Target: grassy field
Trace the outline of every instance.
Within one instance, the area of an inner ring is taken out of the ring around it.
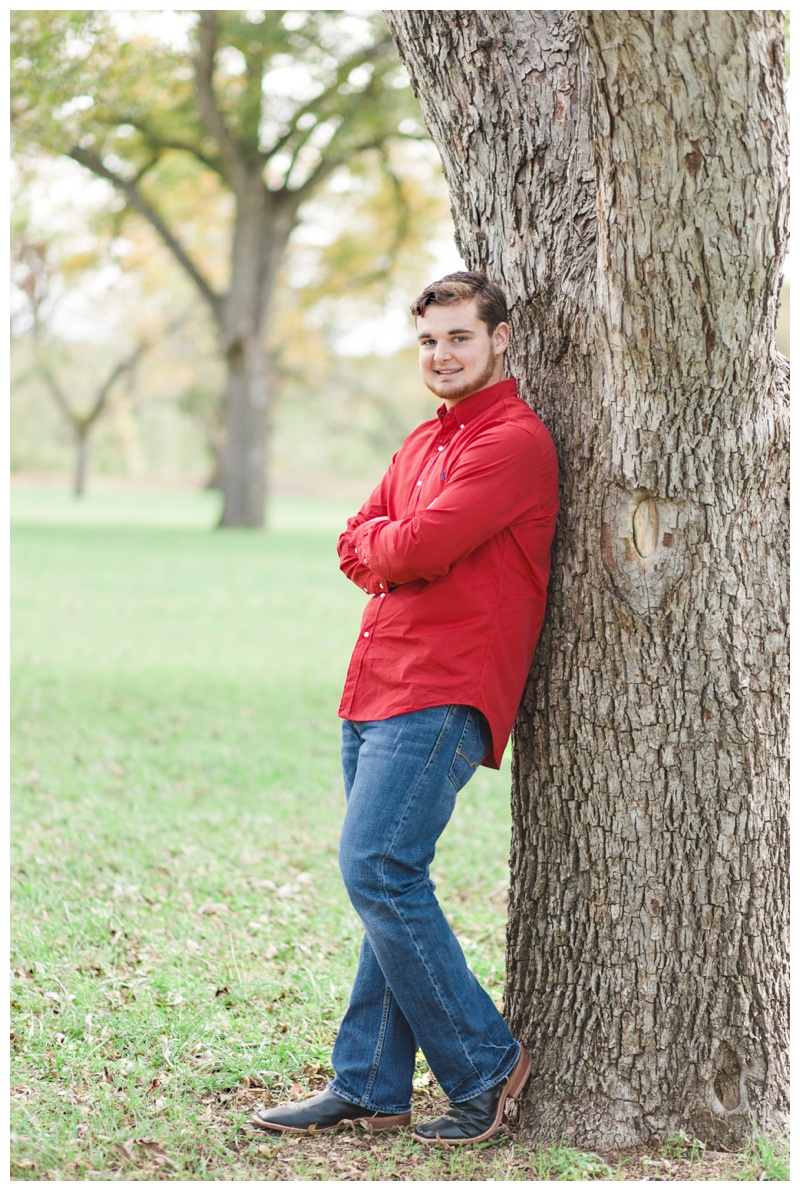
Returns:
[[[342,806],[336,707],[363,600],[336,569],[335,538],[351,502],[277,499],[270,533],[210,532],[217,510],[210,494],[94,494],[81,503],[57,492],[22,489],[13,491],[12,572],[12,1178],[71,1180],[429,1180],[672,1177],[784,1177],[781,1153],[728,1156],[725,1166],[680,1139],[658,1155],[589,1156],[564,1147],[526,1151],[505,1135],[488,1146],[432,1154],[407,1135],[270,1139],[246,1127],[254,1107],[324,1087],[335,1028],[346,1005],[361,932],[337,876],[336,845]],[[444,906],[478,976],[499,1002],[502,995],[509,781],[507,771],[482,771],[463,793],[437,859],[434,874]],[[423,1059],[419,1059],[416,1112],[423,1117],[441,1105]]]

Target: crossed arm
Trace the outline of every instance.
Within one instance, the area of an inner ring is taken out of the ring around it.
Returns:
[[[338,545],[341,569],[354,583],[374,595],[397,585],[421,579],[430,581],[446,574],[455,563],[528,512],[532,516],[537,502],[537,484],[542,468],[537,440],[526,430],[515,427],[497,427],[466,448],[455,463],[448,484],[429,506],[399,520],[389,519],[387,504],[391,470],[355,517],[350,519]]]

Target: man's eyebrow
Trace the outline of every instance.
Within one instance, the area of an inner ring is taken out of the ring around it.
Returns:
[[[471,328],[456,328],[454,329],[450,329],[444,333],[448,335],[463,334],[475,334],[474,330]],[[433,337],[430,332],[423,332],[418,335],[419,340]]]

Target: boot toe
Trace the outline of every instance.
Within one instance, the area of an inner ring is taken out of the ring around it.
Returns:
[[[375,1112],[345,1100],[329,1089],[304,1101],[280,1105],[257,1112],[251,1119],[253,1124],[259,1128],[278,1132],[301,1133],[327,1132],[350,1125],[361,1126],[370,1131],[377,1131],[401,1127],[410,1124],[410,1113],[395,1115]]]

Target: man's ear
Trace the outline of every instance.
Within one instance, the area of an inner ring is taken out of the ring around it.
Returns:
[[[494,349],[496,356],[505,353],[509,344],[510,332],[509,324],[502,322],[497,325],[492,336]]]

